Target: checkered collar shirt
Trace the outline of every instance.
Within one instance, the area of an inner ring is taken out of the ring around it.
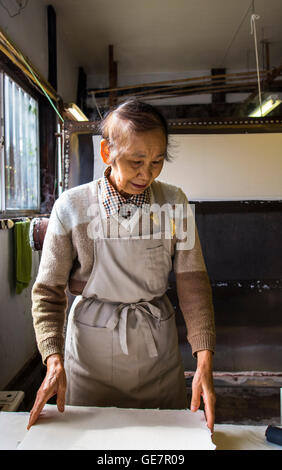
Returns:
[[[103,176],[101,180],[101,186],[102,202],[106,212],[107,218],[116,213],[117,213],[126,218],[131,216],[136,211],[137,207],[141,207],[147,204],[148,206],[150,203],[150,190],[148,187],[142,194],[132,195],[127,198],[123,197],[113,186],[110,182],[108,178],[112,169],[109,165],[105,170]]]

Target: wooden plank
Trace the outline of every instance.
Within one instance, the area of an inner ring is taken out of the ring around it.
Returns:
[[[167,85],[179,84],[183,84],[187,82],[203,81],[207,80],[211,82],[212,81],[218,80],[223,78],[228,79],[232,77],[237,77],[238,79],[241,77],[256,77],[256,70],[251,72],[244,72],[212,76],[211,75],[198,77],[192,77],[184,79],[171,80],[147,83],[143,83],[121,87],[93,90],[89,90],[90,93],[95,93],[93,94],[97,95],[114,91],[121,91],[128,90],[136,88],[151,87]],[[263,70],[260,72],[261,76],[264,75],[269,71]]]

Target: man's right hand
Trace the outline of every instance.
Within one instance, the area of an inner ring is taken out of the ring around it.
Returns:
[[[37,393],[35,402],[32,409],[30,413],[30,417],[29,422],[27,427],[28,431],[32,425],[36,422],[43,408],[47,402],[52,396],[57,395],[57,406],[59,411],[62,412],[64,411],[65,402],[66,382],[66,377],[62,355],[58,354],[53,354],[48,357],[46,362],[47,364],[47,370],[45,378],[40,387]]]

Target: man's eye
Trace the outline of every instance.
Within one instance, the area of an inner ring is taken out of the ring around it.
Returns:
[[[154,161],[153,164],[156,165],[160,164],[162,161],[163,160],[158,160],[160,161]]]

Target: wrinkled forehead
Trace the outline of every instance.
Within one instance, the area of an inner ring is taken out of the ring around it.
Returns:
[[[135,150],[139,151],[144,150],[149,146],[150,148],[154,147],[155,149],[159,148],[163,152],[165,152],[167,145],[167,141],[166,136],[163,130],[159,127],[146,131],[142,130],[138,131],[132,124],[129,120],[116,119],[116,122],[113,122],[109,129],[109,134],[108,138],[109,142],[112,147],[118,147],[121,149],[131,151]]]
[[[159,155],[163,155],[166,151],[166,147],[167,147],[165,135],[163,133],[160,129],[157,129],[149,131],[129,134],[123,140],[123,148],[125,152],[132,154],[136,156],[145,156],[149,154]]]
[[[158,140],[166,143],[167,138],[164,130],[159,123],[155,120],[155,127],[153,124],[151,129],[144,129],[144,123],[138,127],[138,123],[133,122],[129,119],[121,119],[118,114],[113,113],[111,117],[108,122],[107,131],[107,135],[106,137],[112,145],[116,144],[127,145],[131,144],[133,140],[138,138],[141,135],[143,140],[153,139]]]

